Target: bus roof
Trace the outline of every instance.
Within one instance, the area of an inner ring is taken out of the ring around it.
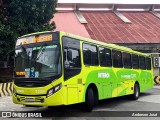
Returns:
[[[124,51],[137,54],[145,56],[150,56],[150,54],[143,53],[136,51],[133,50],[133,49],[126,47],[115,44],[113,44],[102,42],[88,38],[86,38],[76,35],[68,33],[61,31],[59,32],[63,33],[63,35],[70,37],[72,37],[76,39],[79,39],[83,41],[93,43],[104,46],[111,48],[114,48],[115,49]]]
[[[20,38],[27,37],[28,36],[40,34],[53,32],[51,31],[44,31],[42,32],[37,32],[29,34],[24,35],[19,37]]]
[[[60,32],[61,34],[65,36],[70,37],[81,40],[82,41],[89,42],[95,44],[93,43],[104,46],[111,48],[114,48],[115,49],[124,51],[132,53],[141,55],[146,56],[150,56],[150,54],[143,53],[136,51],[135,51],[130,48],[122,46],[115,44],[106,43],[95,40],[88,38],[83,37],[69,33],[61,31],[57,31],[55,32]],[[42,32],[37,32],[29,34],[24,35],[18,38],[21,38],[33,35],[47,33],[52,32],[54,31],[44,31]]]

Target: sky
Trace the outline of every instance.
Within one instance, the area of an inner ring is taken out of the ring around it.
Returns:
[[[112,3],[125,4],[160,4],[160,0],[58,0],[58,3],[109,3],[114,4]]]

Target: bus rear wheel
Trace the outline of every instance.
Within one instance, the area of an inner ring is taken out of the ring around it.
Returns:
[[[86,111],[88,112],[92,111],[94,104],[94,93],[92,88],[88,88],[86,94],[85,102],[85,106],[84,106]]]
[[[139,98],[140,94],[140,89],[138,84],[135,84],[134,87],[134,92],[131,96],[131,97],[133,100],[137,100]]]

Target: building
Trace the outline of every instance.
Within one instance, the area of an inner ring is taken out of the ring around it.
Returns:
[[[159,63],[160,43],[160,4],[127,4],[95,3],[66,3],[60,2],[62,3],[58,3],[57,12],[52,20],[54,20],[56,24],[56,29],[54,30],[59,30],[90,38],[108,43],[114,43],[132,48],[132,49],[140,51],[146,53],[151,53],[153,57],[159,57],[156,59]],[[160,64],[156,63],[154,69],[154,76],[160,76]]]

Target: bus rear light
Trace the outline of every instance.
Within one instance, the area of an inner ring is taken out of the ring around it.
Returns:
[[[47,97],[48,97],[55,93],[62,88],[62,84],[60,84],[54,87],[49,90],[48,89]]]

